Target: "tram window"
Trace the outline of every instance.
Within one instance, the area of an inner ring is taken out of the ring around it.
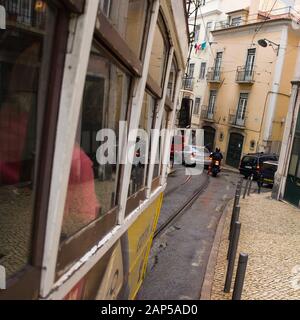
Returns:
[[[2,3],[6,10],[6,29],[0,31],[0,170],[0,264],[6,268],[6,276],[10,278],[25,267],[30,262],[32,254],[32,242],[34,211],[35,177],[37,165],[38,144],[41,139],[41,134],[40,130],[43,124],[44,92],[49,70],[48,62],[51,51],[51,36],[55,20],[45,2],[40,0],[41,6],[37,7],[30,1],[6,1]]]
[[[177,76],[177,69],[176,62],[173,60],[170,73],[168,85],[167,96],[172,100],[170,101],[174,102],[175,93],[175,89]]]
[[[163,134],[163,129],[167,129],[168,127],[168,122],[169,112],[165,110],[164,109],[164,113],[161,126],[161,132],[159,140],[158,150],[157,151],[156,162],[154,167],[153,180],[159,177],[161,169],[162,164],[161,163],[163,152],[162,143],[164,142],[164,138],[165,138]]]
[[[151,77],[155,80],[160,87],[162,87],[164,76],[165,71],[166,67],[167,55],[168,48],[160,24],[157,24],[155,31],[153,46],[151,56],[149,69],[149,73]]]
[[[150,140],[145,141],[142,137],[138,137],[137,141],[136,154],[136,158],[132,167],[131,178],[129,192],[129,196],[130,196],[142,190],[145,185],[146,181],[146,176],[148,161],[145,159],[149,159]],[[148,137],[152,136],[151,135],[151,131],[154,127],[155,104],[155,100],[149,93],[145,93],[144,97],[142,110],[140,119],[139,128],[145,131]]]
[[[89,62],[88,73],[86,79],[81,115],[79,121],[76,141],[73,154],[71,169],[63,222],[61,240],[68,238],[76,233],[93,221],[105,221],[104,233],[108,233],[116,222],[116,215],[110,212],[118,205],[118,191],[117,187],[118,183],[119,167],[117,161],[119,138],[119,121],[124,120],[127,110],[130,82],[130,78],[105,56],[100,49],[93,46]],[[103,129],[112,129],[116,136],[116,142],[112,141],[115,152],[112,163],[101,164],[98,152],[101,145],[107,141],[97,141],[97,133]],[[99,234],[100,237],[106,234]]]
[[[99,8],[109,19],[114,27],[119,33],[121,36],[127,43],[131,50],[135,53],[137,57],[140,57],[142,48],[143,38],[145,31],[148,8],[149,5],[148,0],[100,0],[100,4]]]

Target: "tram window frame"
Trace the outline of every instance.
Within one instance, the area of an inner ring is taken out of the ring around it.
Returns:
[[[97,15],[97,19],[95,29],[95,38],[110,50],[116,58],[120,60],[130,71],[134,75],[140,77],[142,76],[143,64],[146,49],[147,45],[147,40],[149,32],[150,24],[151,11],[150,9],[153,4],[153,0],[147,0],[148,5],[148,9],[146,15],[144,23],[144,30],[141,45],[140,55],[136,55],[131,49],[126,41],[113,26],[109,18],[99,9]]]
[[[156,159],[159,155],[159,163],[154,165],[159,167],[158,168],[158,175],[154,176],[155,174],[155,166],[154,168],[152,180],[151,185],[151,192],[155,191],[159,187],[161,182],[162,168],[163,168],[162,159],[163,154],[160,152],[163,152],[164,148],[164,138],[166,137],[160,135],[160,140],[158,146],[158,156],[156,156]],[[165,105],[161,125],[161,130],[165,130],[168,129],[168,126],[172,110],[166,103]],[[163,126],[165,122],[166,126]]]
[[[146,200],[147,195],[146,191],[148,178],[149,174],[149,160],[148,162],[145,166],[144,171],[144,183],[142,187],[136,192],[128,196],[125,213],[125,216],[128,216],[131,212],[137,208],[140,203],[140,201],[142,201]],[[155,127],[157,110],[157,98],[150,90],[146,88],[145,92],[145,96],[151,97],[152,100],[153,98],[153,107],[154,105],[152,116],[153,116],[150,130],[151,130]],[[150,156],[151,148],[151,142],[149,141],[148,149],[147,151],[149,156]]]
[[[160,30],[166,49],[165,61],[164,62],[162,75],[161,79],[161,83],[157,82],[153,77],[150,72],[151,64],[151,60],[150,58],[150,63],[147,82],[147,86],[148,86],[153,90],[155,94],[159,95],[160,99],[162,96],[162,92],[158,91],[159,87],[162,91],[165,82],[167,70],[168,57],[170,52],[171,47],[171,43],[169,33],[165,19],[161,10],[159,12],[156,28]]]
[[[57,280],[80,258],[98,242],[102,239],[117,226],[117,221],[120,208],[119,204],[120,196],[120,184],[123,174],[123,165],[119,163],[117,164],[119,172],[118,176],[115,182],[116,188],[116,194],[115,203],[113,207],[101,217],[89,222],[88,224],[84,225],[71,236],[61,242],[58,250],[55,277],[56,281]],[[100,50],[104,57],[108,59],[113,64],[129,78],[127,97],[128,97],[127,102],[126,110],[123,111],[125,115],[123,121],[128,120],[129,108],[131,106],[134,87],[134,77],[126,67],[108,50],[104,47],[103,43],[99,42],[94,36],[93,41],[93,45]],[[88,76],[88,72],[87,70],[86,76]],[[113,219],[114,223],[111,223]]]
[[[52,172],[53,154],[55,143],[59,104],[63,78],[63,74],[68,40],[69,16],[72,10],[63,5],[55,0],[46,0],[49,10],[49,14],[50,24],[47,24],[48,44],[49,51],[45,51],[42,62],[42,67],[40,74],[39,89],[37,95],[37,109],[42,109],[38,119],[36,135],[36,152],[33,195],[33,223],[31,229],[31,251],[28,262],[22,270],[12,275],[6,282],[6,290],[0,290],[0,299],[38,299],[40,286],[41,274],[41,268],[43,257],[47,219],[50,185]]]

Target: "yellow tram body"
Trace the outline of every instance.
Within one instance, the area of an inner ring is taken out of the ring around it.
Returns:
[[[144,279],[151,247],[161,208],[168,175],[171,136],[153,138],[146,151],[149,163],[138,165],[132,162],[140,151],[129,147],[139,143],[137,129],[143,129],[149,136],[153,130],[174,129],[182,78],[186,67],[189,34],[185,1],[171,0],[48,0],[41,1],[4,0],[0,5],[0,137],[0,299],[64,299],[68,300],[89,299],[135,299]],[[116,134],[111,139],[116,161],[100,162],[98,156],[107,141],[103,137],[103,129]]]

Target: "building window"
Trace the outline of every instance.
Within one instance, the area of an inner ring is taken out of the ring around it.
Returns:
[[[247,109],[248,99],[249,94],[247,93],[241,93],[240,95],[238,109],[237,116],[237,120],[245,120],[246,114]]]
[[[240,26],[242,23],[242,17],[238,16],[240,17],[235,17],[231,19],[231,26]]]
[[[141,57],[141,52],[146,23],[147,13],[149,10],[149,5],[148,0],[99,0],[99,8],[103,13],[104,15],[108,17],[114,27],[126,42],[131,50],[135,53],[137,57]]]
[[[164,38],[163,25],[162,18],[160,18],[155,30],[154,40],[153,45],[150,62],[149,73],[150,75],[160,87],[162,87],[166,68],[168,49],[169,49],[169,45],[165,37]]]
[[[254,48],[252,49],[248,49],[247,57],[246,61],[245,70],[245,80],[251,80],[252,78],[254,67],[255,58],[256,54],[256,49]]]
[[[205,79],[206,72],[206,68],[207,64],[206,62],[202,62],[201,64],[200,71],[199,79],[203,80],[204,79]]]
[[[117,154],[120,147],[119,126],[119,121],[125,120],[127,108],[130,84],[130,78],[109,59],[100,48],[94,44],[91,51],[83,98],[82,107],[73,154],[62,228],[61,241],[70,237],[95,220],[102,222],[104,227],[99,231],[99,238],[106,235],[116,224],[116,214],[112,211],[118,204],[118,191],[119,167]],[[114,156],[107,164],[100,155],[105,153],[99,149],[105,144],[104,138],[97,135],[103,129],[112,129],[116,135]]]
[[[199,41],[200,32],[201,26],[202,25],[196,25],[195,28],[195,32],[194,41],[197,42]]]
[[[217,95],[217,91],[215,90],[211,90],[210,93],[208,109],[208,114],[210,115],[214,114],[215,110],[216,99]]]
[[[200,113],[201,98],[196,98],[195,101],[195,105],[194,110],[193,114],[194,112],[194,115],[199,115]]]
[[[213,32],[213,22],[207,22],[206,28],[206,32],[204,41],[208,42],[210,40],[211,32],[212,30]]]
[[[33,1],[5,1],[6,17],[6,29],[1,31],[0,64],[0,203],[0,264],[6,269],[6,277],[10,278],[30,264],[32,256],[32,242],[33,234],[38,226],[33,229],[35,219],[34,208],[35,196],[38,192],[36,184],[37,179],[36,175],[39,164],[39,149],[42,138],[43,123],[46,100],[45,94],[48,85],[49,65],[52,43],[52,37],[55,23],[52,10],[44,3],[42,8],[37,12]]]

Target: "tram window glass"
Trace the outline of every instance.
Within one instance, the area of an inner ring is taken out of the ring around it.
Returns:
[[[150,62],[149,71],[150,76],[156,81],[158,85],[162,87],[163,83],[166,66],[167,56],[168,49],[167,42],[164,37],[163,29],[161,26],[162,22],[157,24],[155,31],[154,39]]]
[[[154,167],[153,180],[159,177],[160,173],[162,154],[163,151],[162,146],[163,141],[164,143],[164,138],[165,138],[163,134],[163,129],[167,129],[168,125],[168,121],[169,113],[165,108],[164,112],[161,126],[161,130],[160,135],[158,147],[156,158],[156,162]]]
[[[32,254],[32,241],[34,218],[34,200],[38,150],[38,146],[41,139],[41,134],[40,130],[43,124],[44,92],[49,70],[49,56],[51,52],[51,36],[55,21],[54,16],[43,0],[38,8],[30,1],[0,1],[6,10],[6,29],[0,31],[0,170],[0,264],[6,268],[6,276],[10,278],[25,267],[30,262]]]
[[[142,45],[145,32],[146,23],[149,1],[147,0],[100,0],[100,10],[107,16],[114,27],[126,42],[130,48],[136,55],[137,57],[141,56]]]
[[[145,141],[142,137],[138,137],[137,141],[136,152],[136,158],[132,167],[131,178],[129,192],[129,196],[130,196],[142,190],[145,185],[146,181],[146,176],[148,161],[145,159],[149,159],[150,140]],[[144,130],[149,138],[151,135],[151,129],[154,128],[155,103],[155,99],[149,94],[145,92],[142,109],[139,126],[139,129]]]
[[[130,78],[104,55],[102,51],[94,45],[91,52],[83,97],[81,115],[79,121],[77,135],[73,155],[63,222],[61,241],[65,240],[95,220],[104,221],[110,226],[100,236],[104,236],[116,224],[116,215],[112,212],[118,203],[117,187],[118,183],[119,167],[118,162],[119,132],[119,121],[124,120],[127,110],[130,82]],[[114,149],[109,151],[105,148],[105,157],[109,156],[108,152],[115,151],[112,157],[113,161],[103,165],[99,155],[100,147],[107,143]],[[112,129],[116,136],[116,141],[112,140],[108,143],[107,139],[101,142],[97,134],[103,129]]]

